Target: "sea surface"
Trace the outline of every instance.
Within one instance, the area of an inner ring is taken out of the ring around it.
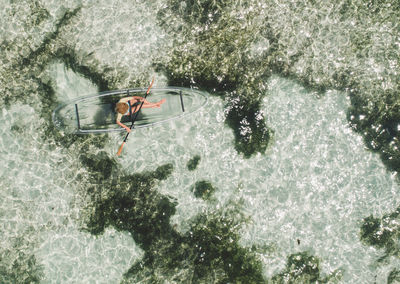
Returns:
[[[231,1],[193,0],[66,0],[0,0],[0,283],[400,283],[400,81],[400,5],[397,0],[377,1],[351,0],[328,1],[260,0]],[[124,138],[124,133],[93,135],[68,134],[53,124],[52,113],[58,105],[79,97],[103,91],[148,86],[155,77],[154,87],[177,86],[199,89],[207,93],[208,103],[194,114],[156,126],[133,130],[119,158],[116,153]]]

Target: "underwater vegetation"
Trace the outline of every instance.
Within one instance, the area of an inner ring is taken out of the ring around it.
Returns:
[[[348,116],[352,127],[356,132],[361,133],[364,137],[366,146],[372,151],[379,153],[383,162],[390,171],[400,171],[400,103],[398,94],[400,93],[400,84],[399,84],[396,91],[384,92],[380,101],[367,102],[358,96],[352,96],[352,104]]]
[[[399,1],[339,1],[335,14],[324,15],[324,9],[318,9],[322,14],[313,15],[308,22],[294,15],[310,16],[302,11],[324,5],[317,1],[293,3],[285,13],[296,22],[290,27],[275,25],[274,15],[283,16],[272,9],[267,17],[261,14],[262,9],[248,9],[260,3],[256,1],[240,4],[229,1],[171,1],[168,8],[159,12],[159,22],[176,40],[167,60],[154,63],[167,76],[170,84],[205,88],[227,100],[226,123],[235,132],[235,149],[246,157],[265,152],[272,134],[265,122],[260,106],[266,88],[265,84],[272,71],[293,78],[318,91],[328,88],[336,88],[350,92],[351,106],[348,117],[353,129],[364,136],[366,145],[373,151],[378,152],[389,170],[399,171],[399,76],[399,53],[389,51],[398,49],[394,43],[382,40],[377,34],[389,39],[397,35],[375,29],[390,23],[399,23]],[[80,163],[90,174],[86,195],[92,202],[88,209],[87,230],[94,234],[101,234],[108,225],[122,231],[127,231],[145,251],[145,257],[125,274],[127,283],[136,277],[156,283],[164,275],[177,280],[190,279],[194,282],[222,282],[263,283],[260,262],[251,250],[241,247],[238,243],[237,221],[231,221],[236,211],[200,215],[193,221],[187,233],[178,233],[170,223],[176,205],[171,199],[156,192],[155,184],[168,178],[173,169],[167,164],[150,172],[128,175],[121,173],[117,162],[98,150],[106,142],[104,136],[66,137],[53,131],[50,124],[45,136],[51,136],[68,148],[76,143],[81,149]],[[126,69],[115,66],[106,66],[89,53],[66,41],[70,28],[80,16],[81,8],[66,11],[58,20],[53,30],[45,34],[39,45],[32,44],[30,39],[31,25],[38,27],[50,19],[50,14],[36,1],[26,1],[32,10],[22,28],[29,36],[1,42],[0,46],[5,52],[0,55],[5,67],[1,71],[1,100],[7,106],[17,101],[26,102],[34,96],[40,97],[41,103],[37,107],[46,121],[50,121],[48,110],[57,105],[54,92],[42,72],[52,60],[62,60],[68,67],[92,80],[102,90],[124,87],[128,84],[144,85],[146,74],[137,79],[129,79]],[[364,243],[384,250],[389,254],[398,255],[398,210],[381,218],[367,217],[361,229],[361,238]],[[286,270],[271,279],[279,283],[288,279],[294,283],[303,281],[324,282],[320,277],[319,260],[305,253],[290,255]],[[2,282],[39,282],[40,272],[33,255],[25,254],[16,259],[1,258],[0,278]],[[340,18],[337,26],[349,19],[356,24],[347,27],[349,41],[344,44],[338,40],[338,50],[330,50],[325,43],[318,48],[318,35],[325,33],[330,37],[330,28],[323,30],[316,28],[324,18]],[[299,39],[295,26],[308,27],[314,32]],[[256,56],[252,53],[252,47],[260,42],[269,47]],[[391,282],[399,280],[399,270],[393,270],[387,279]],[[205,182],[197,195],[202,196],[211,191]],[[17,54],[15,58],[9,59],[4,54]],[[359,11],[357,17],[349,16],[355,10]],[[368,67],[359,62],[374,62]],[[274,6],[272,1],[263,1],[268,5]],[[198,163],[194,162],[190,167],[196,168]],[[20,15],[16,6],[14,13]]]
[[[294,79],[311,90],[322,92],[328,89],[342,90],[350,94],[351,102],[348,118],[354,130],[364,136],[367,147],[380,154],[388,169],[398,171],[400,163],[398,125],[400,121],[398,108],[400,85],[398,70],[400,70],[400,56],[398,52],[398,31],[396,27],[400,17],[399,1],[368,2],[362,1],[339,1],[331,4],[321,1],[293,2],[276,5],[275,1],[186,1],[169,0],[166,8],[158,12],[159,25],[175,39],[167,61],[156,61],[155,65],[168,77],[170,83],[203,88],[227,99],[226,122],[232,129],[235,135],[235,148],[247,158],[258,152],[264,153],[272,134],[265,123],[264,114],[259,112],[261,99],[266,93],[264,84],[273,72]]]
[[[112,226],[118,230],[131,232],[134,239],[145,248],[158,239],[169,233],[173,233],[168,222],[170,217],[175,211],[175,204],[170,202],[168,198],[161,195],[153,189],[156,182],[167,178],[172,173],[172,165],[168,164],[158,167],[155,171],[138,174],[119,176],[120,170],[118,163],[114,159],[109,158],[105,152],[99,152],[98,154],[86,155],[81,156],[81,160],[82,164],[90,169],[91,173],[90,182],[93,186],[89,188],[87,192],[94,203],[94,210],[90,216],[88,221],[86,230],[96,235],[101,234],[107,226]]]
[[[153,171],[130,175],[121,175],[118,163],[113,159],[108,157],[104,151],[97,154],[82,156],[81,160],[82,164],[91,169],[92,175],[89,184],[93,184],[92,188],[88,190],[91,202],[87,209],[88,216],[85,229],[93,234],[98,235],[103,233],[106,227],[111,226],[120,231],[129,232],[133,239],[144,251],[144,257],[133,265],[125,274],[123,283],[159,283],[165,281],[172,281],[198,283],[266,283],[270,282],[263,276],[262,263],[258,257],[256,247],[249,248],[243,247],[239,244],[240,237],[239,230],[248,220],[241,212],[240,203],[230,202],[222,209],[212,210],[198,215],[190,221],[189,229],[182,233],[175,230],[174,226],[170,224],[170,218],[175,212],[176,203],[172,202],[170,197],[161,195],[154,188],[157,183],[168,178],[174,168],[169,164],[164,165]],[[286,269],[272,278],[270,283],[333,283],[342,277],[339,270],[324,278],[320,274],[319,259],[306,252],[289,255]],[[208,182],[202,181],[203,187],[207,189],[212,185]]]
[[[400,281],[400,270],[396,269],[393,269],[389,274],[387,279],[387,283],[390,284],[395,283],[399,283]]]
[[[188,161],[187,165],[187,169],[190,171],[194,171],[197,167],[200,161],[201,157],[199,155],[195,155],[193,158]]]
[[[196,217],[189,230],[184,236],[183,241],[185,244],[192,248],[190,254],[195,267],[194,276],[199,279],[208,274],[213,270],[220,274],[221,279],[215,279],[217,283],[235,282],[238,283],[259,283],[263,282],[261,262],[257,258],[250,250],[239,245],[239,235],[235,229],[235,225],[240,225],[230,215],[236,212],[230,212],[226,215],[218,216],[219,211],[217,214],[213,214],[207,216],[202,214]]]
[[[287,261],[286,268],[284,271],[272,277],[271,282],[276,284],[285,283],[338,283],[341,279],[341,271],[337,270],[328,276],[321,279],[320,260],[316,257],[311,255],[307,252],[299,252],[301,253],[296,253],[289,256]]]
[[[201,180],[202,181],[197,181],[192,188],[192,192],[194,193],[195,197],[200,198],[204,200],[209,200],[215,191],[215,189],[209,181]]]
[[[384,6],[373,3],[366,4],[362,1],[339,1],[336,8],[318,1],[302,2],[280,6],[279,11],[274,2],[253,0],[244,2],[220,1],[182,1],[168,0],[165,9],[159,9],[157,17],[158,23],[174,40],[173,47],[165,57],[154,59],[155,68],[166,75],[171,85],[182,85],[202,88],[227,99],[226,122],[233,130],[235,137],[235,148],[247,158],[258,152],[264,153],[272,135],[265,122],[264,115],[259,109],[266,89],[265,82],[273,72],[292,78],[317,91],[333,88],[349,92],[352,104],[348,119],[355,130],[366,137],[366,145],[371,149],[380,153],[383,160],[390,170],[399,168],[399,160],[397,124],[399,120],[397,111],[399,86],[397,71],[399,67],[399,54],[395,52],[396,31],[391,23],[397,23],[400,16],[397,1],[385,1]],[[5,57],[1,60],[13,65],[6,69],[19,78],[21,73],[30,74],[26,80],[37,80],[41,71],[31,65],[45,66],[51,59],[60,58],[71,68],[96,83],[102,91],[132,85],[144,85],[146,73],[137,78],[131,78],[126,69],[99,62],[91,50],[80,50],[72,43],[66,42],[66,38],[75,30],[71,27],[79,21],[84,8],[77,7],[66,11],[55,23],[55,29],[46,34],[40,44],[25,47],[26,39],[6,40],[0,43],[8,53],[15,51],[19,56],[15,62]],[[32,10],[27,20],[24,32],[28,33],[32,24],[38,27],[52,17],[38,1],[26,1]],[[10,96],[24,98],[26,92],[14,90],[3,95],[4,102],[10,102]],[[325,23],[321,25],[321,20],[327,17],[338,23],[333,30]],[[338,41],[331,46],[329,40],[323,48],[317,42],[327,38]],[[300,37],[299,32],[304,32],[306,36]],[[379,31],[380,25],[387,29]],[[357,10],[357,18],[352,14]],[[373,56],[374,60],[364,60]]]
[[[235,148],[247,158],[258,152],[264,153],[270,137],[270,133],[265,122],[263,113],[259,111],[260,101],[265,90],[265,82],[270,73],[268,68],[260,68],[259,62],[251,60],[250,47],[257,39],[257,25],[258,9],[249,12],[248,7],[243,7],[239,4],[228,1],[188,1],[184,2],[172,0],[168,4],[168,8],[159,12],[158,17],[161,26],[181,40],[174,43],[175,47],[169,56],[169,62],[156,62],[156,67],[167,75],[170,85],[178,85],[199,87],[226,98],[229,103],[226,112],[226,123],[233,129],[235,137]]]
[[[31,50],[28,56],[23,57],[21,63],[20,61],[20,66],[25,66],[29,65],[33,62],[37,61],[41,55],[44,55],[49,52],[51,47],[49,46],[51,42],[55,40],[59,35],[63,27],[67,26],[70,22],[71,18],[77,15],[81,8],[79,7],[71,11],[66,11],[59,21],[55,24],[55,29],[53,32],[49,32],[42,42],[40,46],[34,50]],[[43,14],[48,16],[48,13]]]
[[[371,215],[363,219],[360,231],[360,239],[363,244],[374,247],[374,248],[383,250],[385,254],[376,261],[381,262],[390,256],[400,257],[400,207],[393,212],[385,214],[380,218],[376,218]],[[387,283],[400,283],[400,270],[394,268],[389,274],[387,278]]]
[[[166,240],[162,243],[159,243],[156,257],[146,253],[144,259],[135,265],[127,272],[126,276],[137,281],[145,275],[152,275],[148,278],[148,282],[162,282],[163,278],[171,281],[201,283],[226,283],[230,282],[241,283],[263,283],[265,282],[262,276],[262,270],[261,263],[251,250],[241,247],[238,243],[239,236],[235,231],[234,227],[235,222],[229,216],[221,215],[221,211],[210,214],[202,214],[196,217],[191,224],[190,228],[187,233],[181,234],[174,239]]]
[[[363,243],[367,245],[372,246],[378,249],[384,249],[387,256],[388,255],[393,255],[400,256],[400,207],[393,212],[384,215],[380,218],[376,218],[371,215],[371,216],[364,218],[361,226],[360,233],[360,238]]]
[[[230,106],[226,116],[226,124],[232,128],[235,136],[235,149],[240,153],[242,153],[245,158],[250,158],[254,153],[259,152],[263,153],[266,151],[271,135],[272,131],[268,130],[263,120],[259,119],[264,116],[260,110],[260,102],[258,101],[251,103],[248,99],[243,99],[245,104],[244,108],[241,102],[238,106],[235,102]]]
[[[68,148],[79,144],[80,152],[79,159],[82,167],[88,171],[89,176],[77,175],[83,184],[88,185],[82,193],[89,205],[84,209],[82,219],[87,221],[83,229],[95,235],[101,234],[107,226],[111,226],[120,231],[128,231],[145,252],[144,260],[131,268],[126,274],[126,282],[135,277],[131,272],[140,268],[140,274],[145,280],[149,272],[155,280],[159,277],[158,271],[165,271],[166,276],[173,274],[187,263],[194,282],[204,279],[241,280],[247,283],[263,283],[261,263],[250,250],[242,247],[238,243],[237,224],[232,221],[228,213],[223,217],[221,212],[199,216],[192,223],[190,231],[184,234],[177,232],[169,222],[170,217],[175,213],[175,204],[169,197],[159,194],[154,188],[157,183],[167,178],[173,170],[171,165],[167,164],[150,172],[128,175],[122,173],[117,161],[111,158],[103,151],[99,151],[106,140],[103,136],[65,136],[57,132],[49,122],[47,133],[56,143]],[[25,72],[26,80],[35,80],[42,104],[41,115],[50,121],[50,115],[44,110],[53,108],[57,103],[51,81],[43,73],[46,66],[54,60],[61,60],[70,68],[88,78],[103,90],[114,88],[119,80],[109,80],[110,76],[104,75],[107,71],[97,72],[95,67],[86,66],[81,57],[69,46],[58,46],[59,32],[80,12],[78,8],[72,13],[67,11],[55,33],[49,34],[43,44],[32,53],[23,57],[21,62],[29,63],[33,71]],[[190,167],[196,168],[199,161],[195,156]],[[6,100],[10,102],[19,99],[15,96]],[[26,90],[22,90],[22,97]],[[183,276],[183,280],[189,279]],[[29,278],[34,282],[35,278]]]
[[[35,255],[25,253],[24,249],[27,245],[22,238],[17,238],[14,243],[13,250],[8,250],[2,253],[0,257],[0,283],[40,283],[40,280],[43,279],[43,274],[42,267],[37,263]]]
[[[73,49],[64,44],[60,38],[62,34],[80,13],[81,8],[79,7],[72,10],[66,10],[54,24],[56,26],[50,31],[44,32],[42,40],[39,44],[25,48],[26,41],[20,42],[20,38],[14,39],[13,43],[5,41],[0,43],[8,53],[12,52],[11,48],[16,49],[15,56],[12,60],[4,59],[6,63],[0,77],[1,81],[8,80],[14,84],[0,84],[4,89],[0,98],[7,107],[16,102],[26,103],[36,108],[42,118],[44,118],[42,128],[44,129],[43,136],[43,140],[50,140],[54,143],[53,146],[58,145],[68,148],[72,145],[76,145],[88,140],[99,147],[104,146],[105,140],[102,136],[95,137],[71,135],[66,136],[59,132],[52,123],[52,112],[58,104],[53,86],[53,83],[46,73],[46,69],[51,62],[60,61],[64,62],[66,66],[88,78],[101,88],[108,89],[110,86],[110,82],[103,78],[104,73],[100,74],[80,62],[79,57]],[[50,17],[48,12],[35,1],[28,1],[32,9],[32,14],[28,19],[37,26]],[[32,103],[35,98],[39,98],[40,102]],[[80,146],[87,147],[91,143],[87,143]],[[27,26],[26,29],[32,28]]]
[[[159,276],[177,278],[183,280],[192,279],[194,283],[211,280],[220,283],[232,281],[247,283],[263,283],[261,263],[252,251],[239,245],[239,238],[238,229],[243,219],[235,220],[234,216],[240,215],[238,209],[233,205],[222,211],[217,211],[206,214],[200,214],[191,222],[190,229],[185,233],[178,233],[170,223],[170,218],[175,212],[175,204],[169,197],[161,195],[154,187],[160,181],[167,179],[173,170],[172,166],[168,164],[159,167],[154,171],[130,175],[122,175],[117,162],[113,159],[108,157],[104,151],[97,154],[83,155],[81,159],[82,164],[91,171],[90,183],[92,187],[87,190],[88,198],[91,202],[86,211],[88,215],[85,230],[96,235],[102,234],[107,226],[111,226],[120,231],[129,232],[134,240],[145,252],[144,259],[132,266],[125,276],[126,280],[133,279],[144,281],[151,274],[149,282],[160,281]],[[176,271],[187,267],[187,275],[175,275]]]
[[[41,82],[40,78],[49,61],[54,58],[52,43],[58,38],[62,30],[70,24],[72,18],[78,14],[79,8],[72,11],[66,11],[55,24],[54,30],[48,32],[44,32],[43,38],[38,45],[26,46],[27,42],[24,38],[16,38],[12,40],[3,40],[0,45],[5,52],[0,55],[3,63],[3,69],[0,77],[1,87],[4,88],[1,98],[5,105],[9,105],[17,100],[26,101],[29,97],[26,96],[27,93],[37,93],[46,82]],[[44,8],[40,8],[36,1],[34,6],[39,9],[27,18],[34,23],[39,24],[48,18],[48,13],[46,13]],[[24,32],[28,32],[32,27],[23,27]],[[18,17],[18,12],[14,11],[11,13]]]
[[[318,1],[298,2],[277,7],[273,1],[188,1],[168,0],[165,8],[158,10],[157,23],[175,40],[166,57],[154,59],[155,68],[167,76],[170,84],[200,87],[227,99],[226,123],[233,129],[237,151],[248,157],[258,152],[264,153],[272,134],[265,122],[263,113],[258,111],[266,89],[265,83],[272,72],[292,78],[317,91],[333,88],[349,92],[352,105],[349,115],[349,120],[356,131],[365,136],[367,147],[378,152],[390,170],[397,170],[399,166],[399,140],[397,126],[399,120],[397,111],[399,86],[399,55],[396,46],[396,37],[398,33],[394,27],[400,17],[397,1],[385,1],[382,5],[372,2],[367,4],[362,1],[340,1],[334,6]],[[67,42],[67,37],[77,31],[72,27],[81,20],[83,8],[77,7],[69,10],[64,8],[65,13],[54,22],[55,29],[45,33],[42,40],[32,43],[22,36],[3,40],[0,44],[7,54],[18,54],[16,58],[1,56],[7,71],[2,73],[1,79],[5,83],[25,76],[24,81],[37,81],[44,67],[53,59],[61,59],[71,68],[98,84],[101,91],[131,85],[144,85],[147,73],[133,79],[123,67],[106,65],[95,58],[93,50],[81,50],[72,42]],[[52,16],[39,1],[25,1],[32,13],[22,16],[16,4],[11,13],[26,20],[20,33],[29,38],[34,26],[40,30],[46,21],[52,21]],[[15,98],[26,98],[25,93],[37,90],[33,84],[25,84],[32,85],[32,90],[14,88],[3,93],[2,99],[7,105]],[[332,23],[320,23],[325,18],[331,19]],[[318,44],[319,40],[328,41],[323,45]]]

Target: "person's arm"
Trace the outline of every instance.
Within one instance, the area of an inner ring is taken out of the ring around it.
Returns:
[[[124,128],[126,128],[124,129],[128,132],[131,132],[131,129],[122,123],[120,121],[122,117],[122,114],[118,113],[116,121],[118,125],[119,125]]]

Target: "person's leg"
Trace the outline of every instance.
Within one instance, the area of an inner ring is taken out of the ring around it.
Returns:
[[[165,97],[164,99],[162,99],[158,102],[153,104],[155,104],[155,107],[159,107],[158,108],[166,101]]]
[[[165,98],[156,103],[152,103],[145,101],[144,105],[143,103],[143,108],[157,108],[161,106],[161,104],[163,104],[166,100]]]
[[[144,101],[144,103],[143,108],[146,104],[148,105],[155,104],[148,101],[142,97],[138,96],[133,96],[132,98],[136,99],[136,100],[141,102],[142,98]]]
[[[159,102],[155,103],[151,103],[146,100],[145,99],[142,108],[158,108],[166,101],[165,97],[163,100],[162,98]],[[136,113],[140,108],[140,104],[132,107],[132,113]]]

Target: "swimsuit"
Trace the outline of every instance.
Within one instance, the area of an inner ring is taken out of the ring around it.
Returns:
[[[128,106],[128,111],[127,109],[126,113],[122,114],[125,115],[130,115],[131,113],[131,106],[130,102],[126,102],[126,103]]]
[[[130,103],[130,101],[126,102],[126,103],[128,106],[128,110],[122,115],[130,115],[131,117],[132,113],[132,107],[135,107],[141,104],[141,102],[139,101],[135,102],[132,106]]]

